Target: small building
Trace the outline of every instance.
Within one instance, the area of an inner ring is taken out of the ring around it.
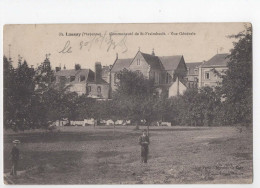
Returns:
[[[182,81],[177,78],[175,82],[171,84],[170,88],[169,86],[168,96],[169,98],[172,97],[180,95],[184,95],[183,94],[187,89],[186,85],[182,82],[184,81]]]
[[[100,99],[107,99],[109,98],[110,90],[109,83],[105,81],[102,77],[102,66],[100,62],[96,62],[95,65],[95,72],[89,69],[82,69],[78,66],[75,66],[75,69],[65,70],[67,69],[61,70],[59,69],[61,68],[56,68],[55,77],[55,84],[58,86],[68,86],[68,90],[71,92],[75,92],[79,95],[81,95],[86,94],[88,97]]]
[[[229,60],[228,55],[230,54],[226,53],[224,54],[217,54],[207,61],[202,64],[199,69],[199,81],[198,85],[199,87],[203,87],[207,86],[214,87],[221,85],[222,81],[221,75],[224,75],[227,69],[228,69],[227,64]]]
[[[59,86],[66,86],[70,87],[68,88],[70,92],[75,92],[79,95],[86,94],[87,92],[86,84],[89,82],[94,82],[95,73],[92,70],[88,69],[77,69],[79,70],[73,69],[68,70],[64,69],[66,70],[60,70],[55,72],[55,84],[57,84]]]

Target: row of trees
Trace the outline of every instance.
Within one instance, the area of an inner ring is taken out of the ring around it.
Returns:
[[[148,126],[157,121],[167,121],[171,122],[175,125],[203,126],[220,125],[230,125],[240,123],[252,123],[252,28],[247,26],[245,31],[229,37],[237,39],[229,57],[228,69],[227,73],[223,77],[223,82],[221,87],[213,89],[209,87],[205,87],[200,89],[189,89],[181,96],[169,98],[163,95],[158,94],[153,81],[145,78],[142,74],[138,74],[127,70],[122,71],[117,75],[120,82],[118,89],[113,94],[112,100],[100,101],[89,98],[85,95],[79,96],[75,93],[68,92],[68,87],[54,85],[54,74],[51,68],[48,58],[38,67],[35,69],[29,67],[26,61],[19,60],[17,68],[14,68],[9,60],[4,56],[4,124],[5,128],[11,128],[14,130],[19,130],[48,127],[51,122],[66,118],[70,120],[81,120],[89,118],[93,118],[97,120],[106,119],[119,120],[130,120],[134,124],[138,124],[143,119]]]
[[[34,128],[46,128],[50,123],[59,119],[67,118],[73,116],[73,112],[72,107],[75,107],[75,102],[78,97],[77,94],[66,92],[67,87],[56,87],[53,83],[54,77],[54,73],[51,68],[48,58],[39,66],[35,69],[29,67],[26,61],[22,61],[19,59],[17,68],[14,68],[10,60],[5,57],[3,58],[4,70],[4,127],[13,129],[14,130],[22,130]]]

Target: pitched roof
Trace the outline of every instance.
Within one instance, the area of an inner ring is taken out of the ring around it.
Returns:
[[[111,70],[111,72],[117,72],[123,70],[124,68],[128,68],[132,60],[133,59],[117,59],[114,64]]]
[[[194,75],[194,74],[197,75],[198,75],[198,71],[196,74],[195,73],[194,69],[199,68],[200,64],[201,66],[203,62],[190,62],[186,63],[186,65],[189,70],[188,74],[190,75]]]
[[[178,55],[174,56],[163,56],[159,57],[161,62],[162,62],[163,65],[165,70],[175,70],[177,67],[180,61],[181,61],[182,55]]]
[[[75,76],[79,74],[82,75],[87,75],[87,77],[89,73],[89,69],[82,69],[78,70],[72,69],[68,69],[70,70],[61,70],[57,72],[54,73],[55,76]]]
[[[140,52],[141,54],[149,65],[151,66],[151,68],[159,69],[163,69],[162,63],[161,62],[158,56],[156,56]]]
[[[229,58],[226,57],[230,54],[226,53],[224,54],[217,54],[214,56],[209,60],[204,63],[201,67],[210,67],[214,66],[212,67],[221,66],[227,66],[227,62],[229,61]]]

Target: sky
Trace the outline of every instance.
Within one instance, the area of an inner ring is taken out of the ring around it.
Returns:
[[[101,62],[102,65],[112,65],[116,58],[117,53],[119,58],[134,58],[139,49],[142,52],[151,54],[153,49],[157,56],[183,55],[186,62],[198,62],[209,59],[218,53],[228,53],[233,46],[234,39],[226,37],[228,36],[243,31],[245,23],[179,23],[175,24],[166,23],[162,24],[48,24],[26,25],[5,25],[4,30],[4,55],[12,58],[14,67],[16,67],[19,55],[31,65],[35,67],[43,62],[47,53],[53,69],[58,66],[64,67],[64,64],[67,69],[73,69],[75,64],[80,64],[82,68],[89,68],[94,70],[95,62]],[[109,35],[112,33],[117,35]]]

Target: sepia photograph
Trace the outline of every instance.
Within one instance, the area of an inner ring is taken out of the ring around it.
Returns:
[[[20,185],[81,184],[253,184],[253,91],[252,24],[247,22],[213,23],[191,23],[75,24],[6,24],[3,29],[3,166],[4,183]]]

